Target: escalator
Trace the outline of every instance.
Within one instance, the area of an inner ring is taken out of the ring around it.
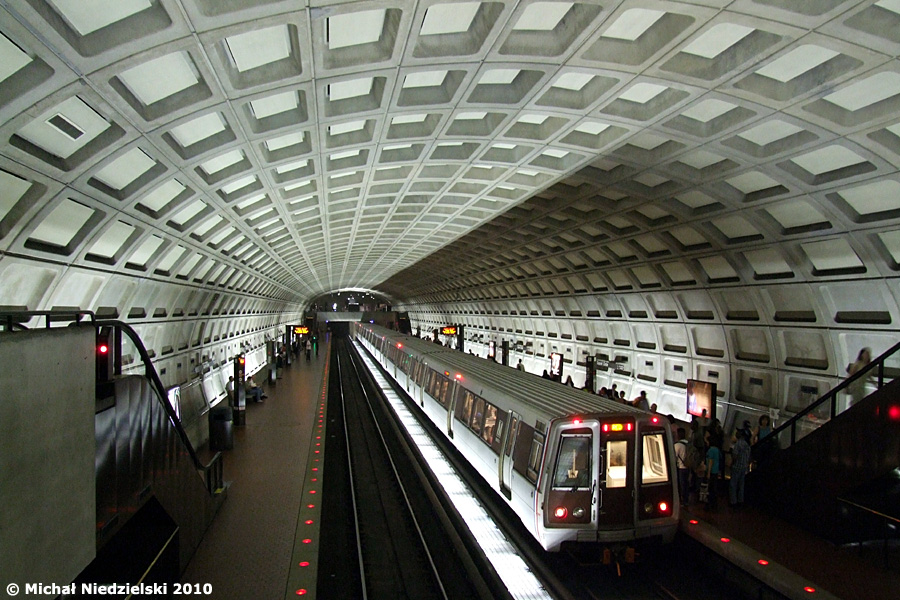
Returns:
[[[0,359],[19,368],[5,369],[0,376],[4,397],[0,409],[0,434],[6,466],[19,467],[20,474],[4,477],[0,498],[15,526],[0,536],[0,580],[17,582],[52,581],[61,585],[90,583],[107,584],[171,583],[178,580],[225,497],[220,453],[203,465],[165,394],[165,390],[139,337],[126,323],[95,320],[89,312],[65,316],[54,313],[0,314]],[[129,374],[122,375],[122,339],[138,354]],[[37,320],[42,325],[27,330],[22,324]]]
[[[748,494],[753,502],[780,517],[837,544],[883,538],[886,531],[895,531],[900,512],[900,374],[896,366],[900,358],[900,343],[870,363],[866,369],[842,382],[754,446],[753,451],[757,466],[747,477]],[[866,384],[868,395],[856,403],[850,400],[848,392],[853,386]]]

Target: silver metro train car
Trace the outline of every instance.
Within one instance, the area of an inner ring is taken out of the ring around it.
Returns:
[[[677,530],[679,506],[672,434],[664,418],[605,398],[433,343],[370,324],[355,323],[352,336],[368,350],[499,495],[504,498],[538,542],[548,551],[558,551],[565,544],[593,543],[612,548],[632,547],[641,542],[671,542]]]

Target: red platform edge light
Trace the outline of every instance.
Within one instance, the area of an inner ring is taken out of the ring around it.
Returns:
[[[768,566],[770,562],[764,559],[760,559],[757,561],[760,565],[764,566]]]
[[[810,586],[807,586],[803,588],[805,592],[810,593],[815,593],[816,591],[816,589]]]
[[[691,525],[695,525],[699,524],[699,521],[695,519],[688,520]]]
[[[296,595],[300,596],[301,595],[305,595],[307,594],[307,590],[305,589],[299,589],[296,591]]]
[[[724,543],[730,543],[730,538],[725,537],[721,537],[723,538],[720,538],[720,541]]]

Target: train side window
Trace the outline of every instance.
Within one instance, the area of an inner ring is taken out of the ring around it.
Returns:
[[[497,426],[497,408],[486,402],[484,423],[481,434],[482,439],[490,446],[493,442],[493,440]]]
[[[513,454],[513,467],[515,471],[524,477],[529,477],[528,472],[530,453],[535,430],[529,424],[519,421],[516,436],[516,441]]]
[[[668,473],[663,433],[644,434],[642,444],[643,448],[642,457],[642,484],[648,484],[664,482],[668,481]]]
[[[591,479],[591,459],[592,435],[563,435],[553,477],[553,487],[561,489],[575,489],[589,487]]]
[[[438,392],[440,384],[442,378],[441,375],[434,371],[432,371],[430,384],[429,387],[429,394],[434,398],[438,398]]]
[[[625,487],[627,475],[627,440],[613,441],[609,440],[607,442],[606,455],[607,465],[606,488],[620,488]]]
[[[464,392],[463,400],[460,411],[457,417],[464,425],[468,426],[469,423],[475,396],[469,391]]]
[[[513,417],[510,423],[510,432],[507,443],[505,451],[506,456],[511,456],[513,445],[514,447],[515,439],[517,432],[518,418]]]
[[[418,370],[415,379],[418,385],[422,386],[426,379],[426,376],[429,371],[428,370],[424,363],[418,363]]]
[[[545,435],[536,431],[535,430],[533,437],[532,443],[529,455],[528,466],[526,477],[533,483],[537,483],[538,471],[543,453]]]
[[[441,383],[440,391],[439,395],[438,400],[441,405],[445,407],[448,405],[448,398],[449,400],[448,389],[451,382],[447,379],[443,379]]]
[[[473,409],[469,423],[469,426],[476,435],[480,435],[482,431],[485,408],[485,402],[482,398],[476,397]]]
[[[491,443],[492,450],[499,455],[501,454],[502,450],[503,437],[508,416],[506,412],[500,409],[497,409],[497,416],[496,425]]]

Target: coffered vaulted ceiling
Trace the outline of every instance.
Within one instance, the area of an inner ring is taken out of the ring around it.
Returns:
[[[245,0],[21,0],[0,2],[0,250],[9,257],[193,284],[299,303],[336,289],[381,289],[401,299],[478,285],[486,286],[544,274],[593,272],[549,293],[798,278],[890,277],[900,265],[900,0],[865,1],[811,0],[368,2]],[[23,304],[8,287],[0,295],[0,304]]]

